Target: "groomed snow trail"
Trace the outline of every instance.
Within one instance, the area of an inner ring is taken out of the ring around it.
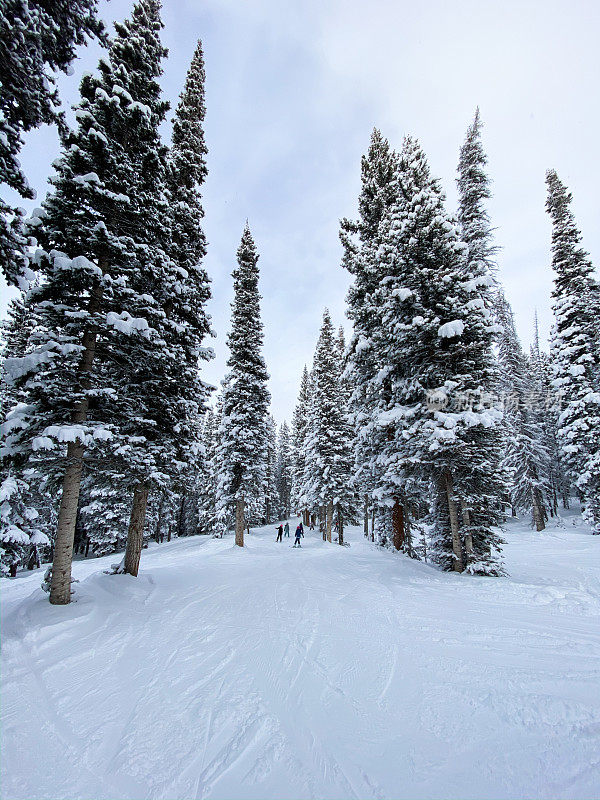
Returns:
[[[366,543],[357,528],[349,530],[350,549],[327,544],[308,531],[301,550],[291,549],[292,537],[276,544],[274,526],[256,530],[242,551],[231,542],[192,537],[144,550],[139,579],[101,573],[116,557],[75,563],[77,602],[68,607],[51,607],[39,587],[41,572],[3,582],[2,798],[190,800],[208,798],[588,798],[600,796],[600,540],[567,522],[562,528],[536,535],[523,525],[508,528],[506,554],[511,578],[490,579],[448,575]]]

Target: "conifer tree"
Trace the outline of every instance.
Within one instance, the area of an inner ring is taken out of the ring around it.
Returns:
[[[548,515],[551,491],[548,482],[551,468],[550,458],[543,439],[543,431],[536,418],[534,385],[529,364],[523,352],[514,324],[512,311],[503,293],[498,291],[498,318],[501,325],[501,331],[498,338],[498,354],[501,371],[499,386],[505,401],[504,425],[505,435],[505,445],[504,462],[510,478],[510,498],[513,509],[524,510],[532,514],[533,523],[538,531],[544,530]]]
[[[332,541],[332,528],[334,512],[337,517],[340,544],[343,543],[343,522],[354,519],[356,514],[355,501],[351,480],[353,463],[352,442],[349,422],[341,385],[341,374],[339,357],[334,332],[329,313],[326,308],[314,358],[311,399],[309,410],[305,441],[305,453],[306,457],[304,481],[309,508],[313,510],[325,506],[327,515],[327,540]]]
[[[0,6],[0,73],[2,77],[2,91],[0,95],[0,181],[15,190],[24,198],[31,198],[35,196],[21,168],[18,158],[23,143],[22,134],[43,124],[58,125],[62,133],[66,130],[63,117],[59,111],[59,100],[55,75],[57,71],[67,72],[75,56],[75,48],[85,43],[89,37],[97,37],[104,41],[103,24],[97,19],[97,0],[55,0],[51,3],[34,0],[4,0]],[[0,259],[7,282],[26,288],[27,279],[34,277],[28,269],[24,251],[27,242],[22,229],[22,213],[0,199]]]
[[[600,533],[600,396],[600,354],[597,331],[600,291],[589,256],[581,245],[581,236],[570,208],[572,196],[554,171],[549,170],[546,179],[548,193],[546,207],[552,222],[552,264],[554,271],[553,309],[555,318],[555,327],[552,351],[555,374],[554,381],[562,396],[563,408],[559,418],[559,437],[565,465],[581,495],[584,514],[596,533]]]
[[[196,487],[198,515],[198,529],[201,534],[217,534],[216,497],[218,474],[217,451],[217,438],[219,423],[219,412],[208,408],[204,417],[202,432],[202,449],[196,480]]]
[[[51,179],[53,190],[35,217],[37,235],[44,248],[38,258],[38,267],[46,280],[32,293],[32,301],[43,324],[36,330],[35,351],[11,365],[12,374],[29,398],[28,407],[12,418],[12,450],[24,457],[32,450],[52,449],[62,456],[65,443],[67,448],[52,574],[51,603],[65,604],[70,601],[70,568],[84,454],[113,439],[112,454],[128,463],[141,443],[135,415],[122,413],[136,405],[133,389],[147,378],[146,393],[154,391],[149,353],[164,345],[165,313],[152,291],[170,284],[165,273],[167,258],[156,245],[164,239],[164,215],[154,214],[161,189],[162,155],[158,129],[166,111],[157,81],[164,52],[159,36],[161,25],[158,0],[140,0],[134,7],[130,21],[117,24],[108,59],[99,61],[99,75],[86,75],[81,82],[81,102],[77,110],[78,127],[65,141],[63,156],[55,164],[56,176]],[[144,442],[151,467],[154,455]],[[134,418],[129,430],[121,421]],[[147,409],[137,407],[138,421]]]
[[[289,518],[291,514],[292,459],[291,438],[288,423],[285,420],[280,427],[277,445],[276,480],[276,486],[280,505],[278,516],[285,519]]]
[[[219,429],[219,444],[218,448],[219,476],[217,491],[217,511],[220,519],[225,522],[235,514],[236,545],[243,546],[245,505],[260,499],[264,485],[267,438],[267,419],[270,397],[267,387],[268,374],[262,353],[263,339],[263,327],[260,316],[259,272],[257,262],[259,257],[247,222],[237,252],[238,266],[233,270],[234,290],[231,324],[228,340],[230,355],[227,363],[230,369],[223,383],[222,419]]]
[[[563,507],[568,508],[569,494],[569,487],[563,464],[563,460],[558,441],[558,406],[556,389],[552,384],[552,363],[549,354],[541,349],[537,314],[537,310],[534,314],[534,337],[529,356],[530,378],[533,389],[533,400],[531,412],[545,451],[548,455],[546,484],[551,517],[558,513],[558,499],[562,499]]]
[[[470,315],[471,339],[464,366],[468,370],[472,388],[480,400],[495,395],[498,388],[498,372],[493,350],[497,332],[494,318],[495,304],[495,246],[486,201],[491,197],[490,182],[486,172],[487,159],[481,141],[481,120],[478,107],[460,152],[457,182],[459,199],[458,218],[461,240],[466,246],[462,267],[462,290],[466,292],[467,308],[475,312]],[[470,457],[458,482],[463,495],[461,502],[461,516],[466,550],[470,550],[473,536],[487,538],[486,529],[490,530],[502,519],[499,511],[500,501],[508,478],[502,467],[503,445],[502,423],[499,415],[491,413],[484,424],[474,426],[471,433]],[[479,497],[487,495],[491,499],[482,506]],[[478,522],[484,526],[479,533],[476,527]]]
[[[472,302],[472,286],[465,263],[466,246],[444,208],[444,198],[437,181],[431,178],[424,154],[417,142],[407,137],[403,147],[398,174],[398,201],[390,206],[378,229],[377,265],[380,286],[374,294],[373,313],[377,315],[376,333],[370,345],[380,358],[380,370],[372,380],[372,395],[377,401],[374,428],[379,431],[375,461],[378,500],[388,511],[380,522],[391,531],[385,538],[411,544],[401,526],[406,524],[405,509],[430,487],[434,495],[432,556],[444,568],[490,574],[501,573],[496,525],[502,519],[498,504],[503,487],[497,468],[499,440],[497,409],[487,407],[483,393],[489,384],[489,320],[480,302]],[[468,525],[460,521],[460,508],[472,510]]]
[[[370,502],[375,488],[373,471],[377,447],[376,440],[379,432],[374,422],[376,401],[375,379],[381,365],[373,346],[377,323],[377,315],[372,300],[380,282],[377,264],[377,235],[380,222],[387,210],[397,199],[398,184],[397,180],[398,158],[379,131],[374,128],[368,152],[361,160],[361,191],[358,202],[359,218],[354,221],[342,219],[340,236],[344,250],[342,264],[353,276],[353,283],[348,294],[348,316],[353,324],[353,333],[348,349],[347,381],[352,387],[349,406],[355,433],[355,483],[364,499],[366,527]]]
[[[306,429],[310,395],[308,370],[305,364],[302,374],[298,399],[293,415],[292,424],[292,473],[291,506],[298,513],[302,513],[305,524],[308,524],[306,500],[304,493],[304,487],[303,480],[306,460],[305,447]]]
[[[267,418],[267,436],[265,466],[265,474],[263,491],[264,501],[264,519],[266,524],[278,519],[280,505],[277,488],[277,433],[276,424],[274,418],[269,414]]]
[[[201,420],[211,388],[200,379],[199,362],[213,357],[212,349],[203,346],[203,340],[210,332],[210,319],[204,307],[210,296],[209,280],[201,262],[206,253],[206,244],[201,225],[203,215],[200,188],[206,174],[204,133],[204,68],[201,42],[195,51],[174,120],[171,150],[168,157],[157,139],[155,146],[157,158],[152,195],[146,199],[146,218],[152,221],[153,268],[150,283],[147,269],[142,275],[139,291],[145,293],[148,289],[163,314],[160,324],[160,348],[153,342],[135,360],[142,367],[128,377],[129,393],[137,395],[142,411],[129,420],[132,435],[144,435],[143,448],[138,448],[137,469],[131,470],[131,451],[128,456],[129,469],[136,478],[127,552],[124,570],[137,575],[142,543],[143,519],[149,491],[154,486],[169,497],[169,510],[174,501],[173,491],[179,491],[184,497],[191,490],[200,435]],[[132,342],[133,350],[140,350],[139,342]]]

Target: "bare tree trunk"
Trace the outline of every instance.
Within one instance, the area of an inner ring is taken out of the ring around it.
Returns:
[[[454,494],[452,476],[449,470],[446,470],[444,478],[445,488],[447,497],[450,523],[452,534],[453,562],[453,567],[454,571],[461,572],[463,571],[462,551],[460,537],[457,506]]]
[[[128,533],[125,557],[123,571],[135,577],[138,575],[139,566],[143,542],[143,536],[149,487],[145,484],[140,482],[134,489],[133,501]]]
[[[327,516],[326,524],[327,540],[330,544],[332,540],[333,509],[333,502],[334,501],[330,500],[327,505],[326,510],[326,518]]]
[[[245,502],[243,498],[238,498],[236,501],[235,516],[235,544],[240,547],[244,547],[244,522]]]
[[[401,550],[404,542],[404,510],[398,498],[395,498],[392,514],[393,541],[393,545],[396,550]]]
[[[414,557],[414,553],[412,539],[412,533],[410,521],[410,507],[406,499],[403,504],[404,539],[406,551],[411,558]]]
[[[56,537],[55,541],[50,594],[50,604],[69,604],[71,597],[71,569],[75,528],[83,463],[84,446],[78,442],[70,442],[67,449],[67,466],[63,480],[61,501],[59,511]]]
[[[177,524],[177,534],[179,537],[187,535],[186,524],[185,525],[187,495],[182,493],[180,502],[179,513]]]
[[[69,604],[71,597],[71,571],[73,547],[83,465],[84,446],[80,441],[68,443],[67,452],[67,464],[62,484],[62,493],[55,539],[49,600],[51,604]],[[82,338],[83,352],[78,372],[81,377],[81,391],[90,388],[90,374],[95,356],[97,335],[96,328],[92,326],[84,331]],[[74,424],[82,423],[86,421],[89,405],[89,398],[85,393],[74,407],[72,418]],[[93,315],[98,311],[102,295],[102,288],[97,288],[92,294],[88,307],[88,312]],[[107,264],[101,263],[101,269],[105,268]]]
[[[470,510],[463,505],[461,505],[461,512],[463,523],[465,527],[465,546],[467,561],[469,564],[473,559],[473,548],[472,533],[470,529],[471,521]]]
[[[364,536],[368,539],[369,531],[369,508],[368,495],[365,494],[364,499]]]
[[[155,537],[157,544],[162,542],[161,534],[163,518],[164,505],[165,501],[164,497],[164,493],[161,493],[159,501],[155,533]]]
[[[533,489],[532,493],[533,513],[533,519],[536,527],[536,531],[540,532],[545,529],[545,525],[544,518],[541,506],[541,502],[539,493],[539,489]]]
[[[371,515],[371,541],[374,542],[374,538],[375,518],[376,514],[375,510],[375,506],[373,504]]]
[[[270,522],[270,498],[266,498],[266,506],[265,510],[266,512],[266,517],[265,524],[269,524]]]
[[[343,514],[342,510],[338,504],[338,545],[344,545],[343,534]]]

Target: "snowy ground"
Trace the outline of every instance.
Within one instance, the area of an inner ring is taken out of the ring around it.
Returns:
[[[274,526],[254,532],[244,550],[232,548],[232,541],[195,538],[152,547],[143,553],[140,578],[101,574],[116,557],[75,563],[78,602],[63,608],[51,607],[39,587],[40,572],[3,582],[2,798],[181,799],[205,798],[599,798],[600,788],[600,542],[568,519],[564,527],[537,535],[521,524],[508,527],[506,553],[510,579],[490,579],[444,574],[364,542],[358,529],[349,532],[350,549],[326,544],[310,533],[299,551],[275,542]]]

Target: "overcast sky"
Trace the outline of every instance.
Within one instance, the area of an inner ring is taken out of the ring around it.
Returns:
[[[349,326],[344,314],[348,277],[340,266],[339,217],[355,215],[360,182],[360,157],[367,149],[372,128],[377,125],[393,146],[400,149],[405,133],[417,135],[427,153],[433,174],[441,178],[452,211],[456,200],[454,180],[459,148],[478,104],[481,112],[494,196],[489,208],[500,247],[499,268],[525,346],[531,341],[533,309],[537,308],[544,338],[551,325],[550,225],[544,210],[546,169],[552,166],[574,194],[573,209],[595,266],[600,263],[598,126],[600,119],[600,2],[594,0],[334,0],[163,0],[164,40],[170,51],[163,78],[164,92],[174,108],[198,37],[203,41],[206,64],[207,139],[209,175],[204,187],[205,229],[209,243],[206,265],[212,280],[213,298],[209,306],[218,338],[212,343],[218,356],[204,372],[205,378],[218,386],[224,373],[231,298],[231,272],[246,217],[259,249],[266,358],[276,421],[290,420],[304,363],[310,363],[324,306],[328,305],[335,323]],[[44,129],[29,136],[21,160],[39,198],[36,203],[19,202],[28,209],[40,202],[59,147],[54,131]],[[98,47],[83,48],[72,77],[60,81],[65,106],[76,101],[80,73],[96,68]],[[100,2],[101,16],[108,22],[128,16],[130,0]],[[2,314],[9,294],[3,285]]]

